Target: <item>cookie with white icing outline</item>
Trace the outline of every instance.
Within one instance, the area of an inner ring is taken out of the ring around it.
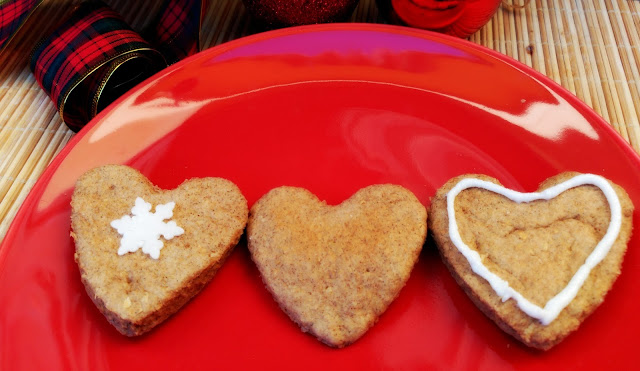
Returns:
[[[426,236],[426,209],[410,191],[398,185],[383,184],[363,188],[337,206],[328,205],[303,188],[283,187],[273,189],[256,202],[251,210],[247,231],[249,250],[266,286],[285,313],[305,331],[310,333],[326,344],[335,347],[343,347],[352,343],[362,336],[378,319],[404,287],[418,258]]]
[[[155,186],[143,175],[136,170],[123,165],[109,165],[89,170],[77,180],[72,198],[71,226],[76,249],[75,256],[83,283],[90,298],[111,324],[121,333],[128,336],[140,335],[150,330],[176,312],[203,288],[213,277],[240,239],[248,218],[247,202],[237,186],[227,180],[219,178],[196,178],[187,180],[174,190],[162,190]],[[178,228],[169,229],[168,235],[158,238],[162,246],[156,259],[140,249],[134,252],[120,251],[122,236],[111,223],[130,214],[138,198],[152,205],[150,212],[161,212],[163,205],[175,203],[166,222],[176,224]]]
[[[491,190],[475,187],[478,182],[464,179],[474,179],[499,185],[497,180],[484,175],[464,175],[453,178],[440,188],[432,200],[429,212],[429,225],[443,260],[454,278],[476,305],[502,329],[530,347],[547,350],[560,342],[578,327],[603,301],[619,274],[632,229],[633,204],[623,188],[603,178],[568,172],[547,179],[540,185],[539,190],[559,194],[549,200],[540,199],[518,203]],[[579,185],[562,191],[566,181],[578,176],[580,180],[595,180],[610,189],[611,203],[607,198],[604,191],[592,184]],[[510,194],[501,187],[494,187],[512,197],[526,197]],[[456,224],[450,223],[450,215],[454,216]],[[456,229],[461,239],[456,239]],[[473,254],[480,260],[474,261]]]

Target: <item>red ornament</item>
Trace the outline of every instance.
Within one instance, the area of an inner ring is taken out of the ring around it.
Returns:
[[[376,0],[380,11],[388,16],[393,22],[419,28],[427,29],[465,38],[481,28],[494,14],[502,0]]]
[[[321,23],[346,21],[350,17],[360,0],[289,0],[285,1],[279,0],[243,0],[244,5],[252,16],[257,20],[272,28],[290,26]]]

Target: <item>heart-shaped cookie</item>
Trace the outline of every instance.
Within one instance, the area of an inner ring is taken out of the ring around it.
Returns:
[[[247,202],[237,187],[230,181],[219,178],[197,178],[186,181],[174,190],[160,190],[138,171],[126,166],[108,165],[87,171],[77,182],[72,198],[71,226],[76,248],[75,256],[87,293],[112,325],[125,335],[133,336],[145,333],[177,311],[209,282],[240,239],[248,218]]]
[[[521,193],[502,188],[497,180],[483,175],[465,175],[453,178],[437,191],[429,210],[430,226],[444,262],[456,280],[476,305],[505,331],[529,346],[545,350],[551,348],[577,329],[583,320],[592,313],[603,300],[619,274],[632,227],[633,204],[623,189],[601,177],[589,174],[564,173],[548,179],[540,185],[538,193]]]
[[[360,190],[338,206],[329,206],[305,189],[289,187],[276,188],[264,195],[251,209],[247,230],[249,250],[266,286],[280,306],[305,332],[310,332],[327,345],[342,347],[354,342],[368,330],[396,297],[408,279],[426,238],[426,210],[413,193],[398,185],[374,185]]]

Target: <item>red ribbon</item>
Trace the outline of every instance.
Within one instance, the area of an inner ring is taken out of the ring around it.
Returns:
[[[204,1],[192,0],[165,0],[160,12],[142,36],[131,29],[119,14],[100,1],[90,0],[79,5],[65,22],[60,25],[52,34],[39,42],[33,50],[30,64],[37,81],[55,103],[64,122],[74,131],[78,131],[105,107],[129,89],[161,69],[198,51],[201,16],[204,11]],[[25,21],[42,0],[10,0],[0,3],[0,49],[6,46],[14,34],[18,32]]]

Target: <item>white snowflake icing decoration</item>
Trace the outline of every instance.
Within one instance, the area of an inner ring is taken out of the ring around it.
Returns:
[[[171,202],[161,205],[157,205],[155,209],[155,213],[150,213],[152,205],[144,201],[141,197],[137,197],[135,201],[135,205],[131,210],[132,216],[126,215],[119,219],[111,221],[110,225],[117,230],[122,237],[120,241],[120,246],[118,250],[118,255],[123,255],[129,252],[134,252],[141,248],[143,253],[150,255],[154,260],[159,258],[160,250],[164,245],[160,238],[161,234],[167,241],[184,233],[184,229],[178,226],[175,221],[164,222],[165,219],[170,219],[173,215],[173,210],[175,206],[175,202]]]

